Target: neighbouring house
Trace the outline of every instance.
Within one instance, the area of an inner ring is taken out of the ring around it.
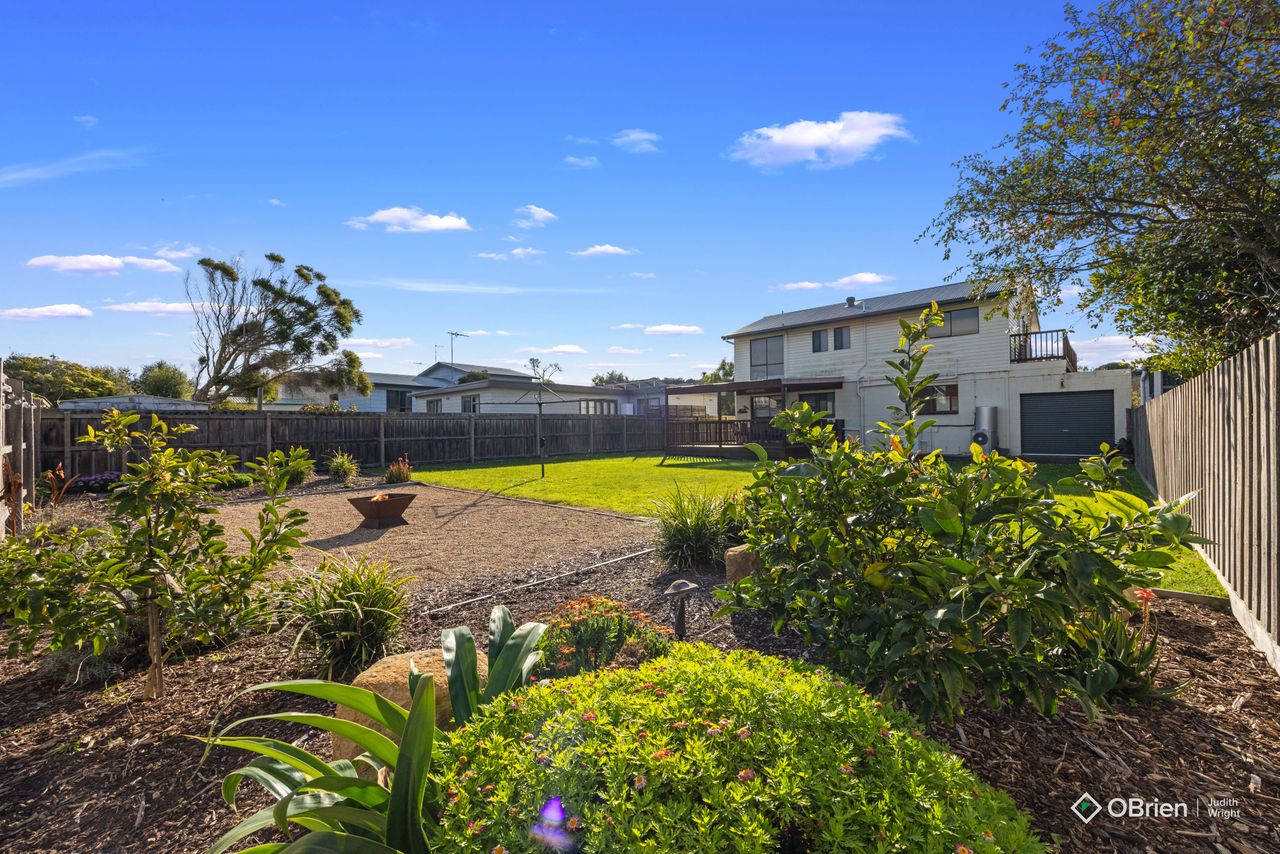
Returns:
[[[207,403],[196,401],[144,394],[126,394],[97,397],[77,398],[60,401],[57,408],[61,410],[84,411],[104,411],[114,409],[121,410],[193,412],[194,411],[207,411],[211,408]]]
[[[666,384],[660,379],[637,380],[602,386],[590,386],[551,382],[537,384],[532,377],[514,378],[492,375],[488,378],[450,386],[412,392],[413,411],[431,414],[515,414],[536,412],[540,389],[544,414],[630,415],[663,416]],[[683,415],[715,415],[717,398],[714,392],[691,397],[679,405]]]
[[[851,297],[842,303],[766,316],[723,337],[734,345],[735,376],[733,382],[667,388],[671,400],[712,390],[734,393],[737,427],[730,441],[717,435],[719,443],[765,440],[778,445],[780,438],[767,422],[785,407],[801,401],[829,413],[839,433],[871,441],[878,422],[886,420],[898,393],[884,376],[900,335],[899,320],[913,320],[933,301],[945,312],[945,324],[930,331],[932,348],[925,369],[938,375],[923,416],[938,423],[923,434],[922,449],[963,456],[973,441],[1015,455],[1073,458],[1096,453],[1101,442],[1113,444],[1126,434],[1126,415],[1134,389],[1129,369],[1080,371],[1066,330],[1041,330],[1037,316],[1013,318],[996,291],[974,301],[967,282],[861,299]]]
[[[469,374],[487,374],[490,378],[528,382],[532,380],[532,375],[514,369],[452,362],[437,362],[418,374],[397,374],[365,371],[373,386],[369,395],[362,395],[354,390],[332,391],[305,387],[296,389],[283,389],[280,397],[275,402],[264,405],[264,409],[278,411],[295,411],[306,405],[324,405],[335,402],[340,409],[371,413],[407,413],[413,411],[411,394],[421,390],[455,386],[459,379]]]

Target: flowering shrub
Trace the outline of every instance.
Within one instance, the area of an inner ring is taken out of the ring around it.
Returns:
[[[393,462],[387,469],[385,475],[385,482],[391,484],[409,482],[412,478],[412,467],[407,457],[402,455]]]
[[[900,699],[921,716],[951,718],[970,694],[980,694],[993,706],[1029,702],[1043,714],[1052,714],[1061,696],[1075,696],[1090,713],[1110,697],[1155,693],[1155,641],[1129,644],[1127,587],[1151,585],[1158,576],[1153,569],[1171,564],[1170,546],[1200,542],[1179,502],[1152,506],[1117,487],[1122,462],[1112,450],[1084,462],[1073,484],[1088,487],[1096,499],[1083,507],[1058,500],[1052,488],[1038,482],[1034,465],[972,448],[972,462],[953,468],[936,452],[918,453],[915,441],[932,422],[917,420],[934,375],[924,374],[926,329],[942,321],[936,305],[916,325],[905,323],[891,379],[902,401],[876,448],[841,439],[806,405],[785,411],[773,423],[788,430],[791,442],[809,447],[810,459],[800,462],[761,462],[741,502],[745,539],[762,559],[763,569],[723,594],[736,607],[763,608],[819,646],[835,664],[885,699]]]
[[[1045,850],[1008,797],[978,781],[958,759],[921,735],[914,721],[819,669],[745,651],[725,655],[708,646],[677,644],[669,655],[636,668],[604,671],[540,685],[504,698],[440,741],[428,796],[436,801],[441,826],[430,830],[438,850],[532,851],[534,841],[586,852],[631,850],[697,852],[784,850],[952,852],[1035,852]]]
[[[671,648],[670,629],[654,624],[646,612],[629,608],[626,604],[602,597],[584,596],[561,605],[553,611],[538,617],[548,628],[541,641],[544,657],[540,674],[544,676],[570,676],[604,667],[618,660],[620,664],[631,665],[665,654]]]

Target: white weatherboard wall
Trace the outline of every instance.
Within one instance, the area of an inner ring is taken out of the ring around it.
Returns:
[[[339,392],[338,401],[339,406],[345,410],[354,405],[357,412],[386,412],[386,389],[375,387],[369,395],[361,395],[352,391]]]

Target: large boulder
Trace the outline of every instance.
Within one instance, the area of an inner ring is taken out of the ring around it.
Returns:
[[[437,648],[403,653],[383,658],[354,678],[352,685],[375,692],[407,709],[410,705],[408,682],[410,661],[414,662],[419,672],[433,677],[435,697],[436,725],[443,729],[452,729],[453,715],[442,651]],[[353,759],[362,752],[353,742],[336,735],[332,735],[332,759]],[[356,722],[391,736],[389,731],[365,716],[339,705],[335,717]],[[482,689],[487,678],[487,663],[482,653],[477,659],[477,674]]]
[[[762,569],[762,564],[758,555],[750,550],[748,545],[740,545],[728,549],[725,554],[725,576],[726,582],[732,584],[751,575],[758,570]]]

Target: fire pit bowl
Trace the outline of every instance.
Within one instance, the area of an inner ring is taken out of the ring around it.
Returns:
[[[403,517],[404,512],[416,497],[416,493],[380,493],[373,496],[352,497],[347,500],[363,515],[364,520],[359,527],[369,529],[383,529],[408,524]]]

